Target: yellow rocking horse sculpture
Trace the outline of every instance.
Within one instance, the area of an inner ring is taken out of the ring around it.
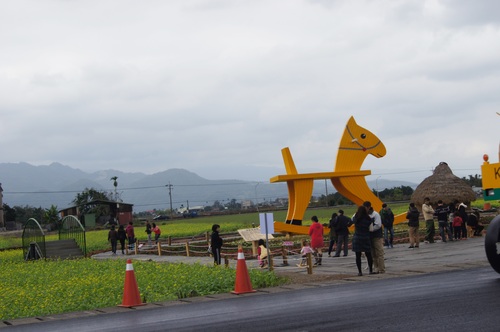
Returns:
[[[287,175],[278,175],[270,179],[270,183],[279,182],[287,182],[289,198],[289,205],[285,223],[275,222],[275,232],[281,232],[301,234],[308,234],[308,227],[301,226],[303,218],[311,197],[314,180],[330,179],[337,191],[357,205],[361,205],[365,201],[370,201],[377,212],[382,208],[382,203],[378,197],[373,194],[372,190],[368,186],[364,177],[371,174],[371,170],[361,170],[361,166],[369,153],[378,158],[385,156],[386,148],[379,138],[371,132],[357,124],[352,116],[351,116],[345,128],[339,147],[334,172],[307,173],[303,174],[298,173],[288,148],[281,149]],[[396,217],[401,220],[401,215]]]

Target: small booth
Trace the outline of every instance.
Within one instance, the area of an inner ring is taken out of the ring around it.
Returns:
[[[94,200],[79,206],[73,206],[59,211],[61,218],[71,215],[76,216],[86,228],[92,228],[96,226],[96,224],[104,224],[107,222],[112,223],[116,223],[120,225],[125,225],[132,221],[133,221],[133,204],[121,202],[101,200]],[[94,207],[96,207],[102,212],[96,215],[95,211],[88,213],[84,211],[95,210]]]

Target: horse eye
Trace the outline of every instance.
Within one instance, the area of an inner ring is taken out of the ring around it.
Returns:
[[[363,132],[363,134],[361,134],[361,138],[364,139],[366,138],[366,136]]]

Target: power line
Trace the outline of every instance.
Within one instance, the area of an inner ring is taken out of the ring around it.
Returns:
[[[46,190],[48,191],[4,191],[4,194],[41,194],[74,193],[79,193],[84,190],[62,190],[52,191]],[[256,183],[254,182],[242,182],[238,183],[225,183],[203,184],[170,184],[166,186],[176,187],[174,186],[183,187],[194,187],[213,186],[217,186],[240,185],[248,185]],[[156,186],[152,186],[132,187],[120,188],[121,191],[128,190],[134,190],[153,189],[164,188],[165,185],[160,185]],[[107,191],[113,190],[112,188],[110,189],[104,189]]]

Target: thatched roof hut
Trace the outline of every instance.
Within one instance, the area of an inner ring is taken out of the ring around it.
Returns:
[[[423,203],[425,197],[429,197],[433,205],[437,203],[438,200],[442,200],[446,204],[452,203],[456,200],[470,206],[470,202],[476,200],[476,195],[470,186],[463,180],[453,174],[447,163],[441,162],[434,170],[432,175],[423,180],[423,182],[419,185],[417,187],[412,195],[411,200],[420,209]]]

